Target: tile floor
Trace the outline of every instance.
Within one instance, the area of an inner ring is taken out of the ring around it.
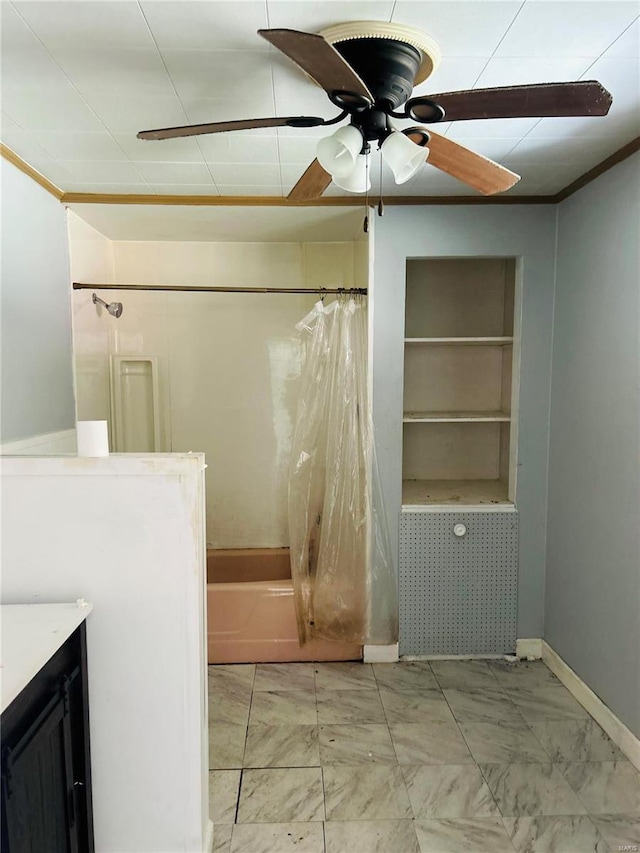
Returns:
[[[210,764],[210,812],[214,825],[214,853],[519,853],[596,853],[640,849],[640,774],[542,662],[511,664],[505,661],[437,661],[391,664],[344,663],[209,666]]]

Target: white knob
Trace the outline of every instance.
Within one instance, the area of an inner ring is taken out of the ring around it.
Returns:
[[[453,528],[454,535],[457,537],[462,537],[466,535],[467,529],[465,525],[461,523],[456,523]]]

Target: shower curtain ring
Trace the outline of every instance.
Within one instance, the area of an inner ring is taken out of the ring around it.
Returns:
[[[322,287],[320,289],[320,295],[321,293],[320,300],[323,305],[325,300],[326,294],[326,289]]]

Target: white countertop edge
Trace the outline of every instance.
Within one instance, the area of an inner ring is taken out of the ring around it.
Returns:
[[[93,609],[92,605],[81,599],[74,603],[54,604],[17,604],[0,606],[1,633],[2,641],[0,670],[1,688],[1,714],[4,711],[86,618]]]

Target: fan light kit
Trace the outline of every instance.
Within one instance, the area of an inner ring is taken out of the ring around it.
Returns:
[[[362,193],[370,190],[369,157],[372,142],[378,145],[384,163],[391,169],[396,183],[401,185],[416,175],[426,161],[483,194],[488,195],[506,191],[521,179],[517,174],[447,138],[420,126],[397,130],[390,119],[408,119],[428,125],[463,120],[532,117],[605,116],[613,102],[610,93],[596,81],[552,83],[460,91],[411,97],[415,85],[429,78],[440,62],[440,50],[431,37],[417,28],[379,21],[339,23],[317,34],[285,29],[258,30],[258,34],[299,66],[325,93],[340,113],[331,119],[308,116],[263,118],[203,124],[138,132],[138,138],[159,140],[203,134],[272,127],[309,127],[335,125],[348,118],[349,122],[318,142],[316,160],[309,166],[287,198],[294,202],[311,201],[320,197],[332,181],[347,192]]]

